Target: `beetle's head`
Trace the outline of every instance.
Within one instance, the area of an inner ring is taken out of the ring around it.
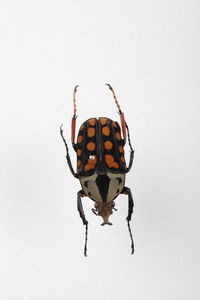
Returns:
[[[115,202],[97,202],[99,203],[95,203],[95,209],[92,209],[93,212],[97,215],[101,216],[103,219],[103,223],[101,224],[102,226],[106,224],[108,225],[112,225],[113,224],[109,222],[109,216],[113,213],[112,209],[113,210],[115,204],[113,203]]]

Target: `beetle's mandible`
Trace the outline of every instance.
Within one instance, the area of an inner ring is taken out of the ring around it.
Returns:
[[[85,216],[82,203],[82,197],[86,196],[95,202],[92,210],[94,214],[103,218],[103,223],[100,225],[112,225],[109,220],[109,216],[116,210],[114,201],[119,194],[124,194],[128,195],[128,215],[126,219],[131,240],[131,254],[134,254],[134,246],[130,223],[134,204],[131,189],[125,186],[125,179],[126,173],[130,171],[133,162],[134,154],[130,139],[129,129],[113,89],[109,84],[107,84],[112,93],[119,112],[121,127],[117,122],[105,117],[95,118],[91,118],[85,121],[81,126],[79,130],[76,143],[75,138],[76,121],[77,117],[76,112],[76,98],[77,86],[75,86],[73,94],[74,112],[71,125],[71,142],[77,156],[77,171],[75,172],[72,165],[67,144],[63,135],[62,124],[60,128],[60,133],[66,148],[66,159],[70,170],[74,177],[79,179],[82,188],[77,194],[77,207],[81,218],[86,229],[85,234],[85,238],[84,255],[87,256],[88,222]],[[128,166],[126,163],[124,153],[124,146],[126,142],[127,138],[130,149],[130,156]],[[123,135],[123,139],[121,136],[121,130]]]

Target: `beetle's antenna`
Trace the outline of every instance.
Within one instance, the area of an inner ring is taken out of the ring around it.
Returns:
[[[133,238],[132,234],[129,220],[127,220],[128,230],[130,235],[131,241],[131,250],[132,248],[131,254],[135,253],[134,252],[134,245]]]
[[[74,112],[71,123],[71,141],[74,148],[75,150],[75,145],[74,140],[75,142],[75,137],[76,121],[77,116],[76,114],[77,110],[76,105],[76,97],[77,87],[80,85],[76,85],[73,92],[73,102]]]
[[[88,224],[86,224],[85,231],[85,241],[84,252],[84,256],[87,257],[87,247],[88,233]]]
[[[121,123],[122,129],[124,140],[125,142],[126,140],[126,124],[124,116],[124,113],[122,113],[120,106],[117,99],[114,91],[110,84],[106,84],[110,89],[112,93],[115,100],[115,102],[117,106],[119,112]]]
[[[110,89],[112,93],[115,100],[115,102],[119,111],[120,115],[122,113],[121,109],[115,94],[114,90],[111,86],[110,84],[106,84]]]
[[[73,96],[73,101],[74,111],[73,118],[76,118],[78,116],[76,114],[77,110],[76,103],[76,99],[77,87],[79,87],[79,85],[76,85],[74,89]]]

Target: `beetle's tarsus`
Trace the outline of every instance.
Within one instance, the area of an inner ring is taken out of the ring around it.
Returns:
[[[106,83],[106,84],[112,91],[112,88],[110,84]]]
[[[75,93],[76,92],[78,87],[80,86],[78,85],[76,85],[74,89]]]
[[[131,256],[134,252],[134,244],[131,230],[130,225],[130,223],[128,219],[127,222],[129,232],[131,239],[131,247],[132,251],[131,249]]]
[[[63,134],[63,128],[62,130],[63,124],[61,124],[60,127],[60,131],[61,137]]]
[[[85,241],[84,252],[84,256],[87,257],[87,247],[88,233],[88,221],[86,225],[85,236]]]

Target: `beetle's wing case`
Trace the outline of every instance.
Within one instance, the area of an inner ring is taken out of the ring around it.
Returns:
[[[78,133],[76,149],[77,155],[77,172],[79,177],[92,176],[95,172],[98,174],[106,174],[107,172],[116,173],[125,173],[126,165],[124,155],[124,141],[121,137],[121,130],[119,124],[105,117],[98,118],[100,119],[93,118],[89,119],[82,124],[80,128]]]
[[[101,136],[102,154],[102,158],[109,172],[114,173],[125,173],[126,168],[126,164],[124,156],[124,141],[121,136],[121,129],[118,123],[107,118],[101,117],[103,118],[99,118],[99,126],[100,130],[99,131]]]
[[[80,177],[89,176],[93,174],[94,174],[95,170],[98,160],[99,154],[97,144],[98,146],[98,122],[96,118],[93,118],[86,120],[81,126],[78,133],[77,140],[76,148],[77,158],[77,172],[79,176]]]

